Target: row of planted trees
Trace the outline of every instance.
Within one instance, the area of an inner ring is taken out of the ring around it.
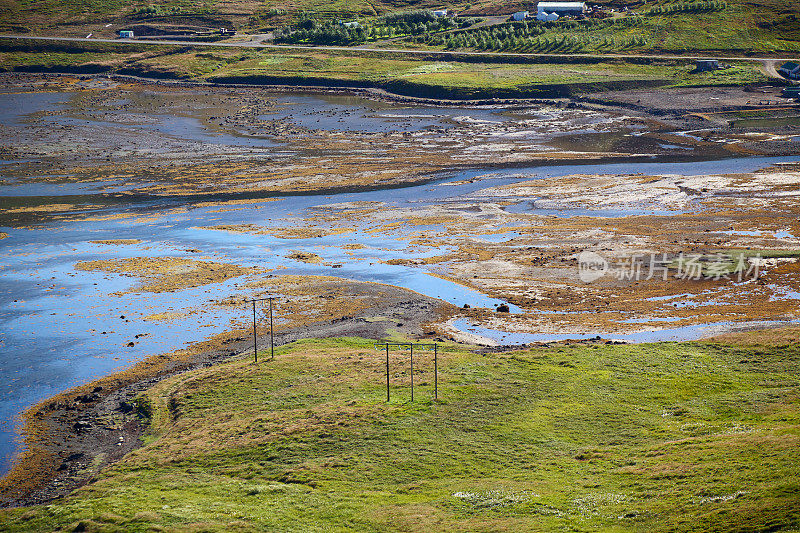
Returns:
[[[706,12],[719,11],[723,10],[727,7],[727,3],[723,0],[701,0],[703,1],[685,2],[680,2],[663,5],[657,5],[644,12],[648,15],[660,15],[665,14]]]
[[[622,37],[618,36],[606,36],[601,39],[590,36],[563,34],[549,34],[535,37],[531,36],[497,38],[481,36],[462,37],[458,36],[435,39],[432,44],[440,45],[449,50],[468,49],[486,51],[545,52],[565,52],[585,50],[615,50],[647,46],[647,39],[642,35],[638,35]]]
[[[464,19],[444,17],[435,17],[431,11],[422,10],[388,15],[377,19],[373,24],[348,23],[332,20],[322,20],[311,15],[301,15],[295,23],[277,30],[274,34],[274,42],[291,43],[307,43],[329,45],[345,45],[389,38],[413,36],[435,33],[465,27],[473,23]]]
[[[414,38],[416,42],[443,47],[449,50],[466,49],[493,51],[574,51],[586,48],[601,49],[615,49],[644,46],[648,43],[642,35],[626,36],[604,36],[604,41],[600,42],[596,33],[587,33],[615,27],[622,28],[633,28],[641,25],[643,19],[637,15],[614,20],[610,19],[599,20],[595,19],[575,20],[541,23],[516,22],[487,27],[436,35],[427,34]],[[582,29],[586,34],[581,34]]]
[[[619,49],[647,46],[647,39],[642,35],[619,35],[618,29],[638,27],[644,25],[644,17],[635,13],[624,17],[600,19],[591,18],[562,20],[550,22],[514,22],[482,28],[466,29],[474,24],[475,20],[444,17],[435,17],[431,11],[420,10],[409,12],[386,15],[368,25],[346,24],[330,20],[321,20],[311,15],[303,15],[293,24],[275,31],[275,42],[333,45],[349,45],[388,38],[405,37],[414,42],[443,47],[449,50],[465,49],[486,50],[572,51],[584,49]],[[680,2],[655,6],[644,13],[648,15],[666,14],[684,12],[707,12],[725,9],[727,5],[724,0],[702,0],[691,2]],[[613,35],[604,37],[601,43],[596,34],[604,29],[610,30]],[[581,31],[594,33],[595,35],[580,35]]]

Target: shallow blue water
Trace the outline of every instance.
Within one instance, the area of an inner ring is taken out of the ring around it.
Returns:
[[[97,259],[149,256],[199,258],[265,268],[288,267],[278,273],[320,274],[397,285],[459,305],[490,308],[502,302],[458,284],[434,277],[421,268],[383,264],[384,260],[417,258],[448,252],[443,248],[412,248],[396,236],[412,234],[415,228],[404,228],[391,236],[369,233],[363,225],[354,224],[350,233],[321,238],[284,239],[268,235],[238,234],[200,228],[222,224],[254,224],[264,227],[286,227],[286,219],[317,214],[320,208],[343,202],[380,202],[399,208],[470,201],[468,195],[481,189],[531,179],[586,173],[670,173],[686,175],[750,171],[793,158],[751,158],[687,163],[630,163],[626,164],[541,166],[501,170],[473,169],[432,176],[437,181],[412,187],[331,195],[326,193],[292,196],[254,204],[238,205],[235,211],[220,213],[214,208],[190,208],[186,213],[168,213],[168,208],[183,207],[179,200],[158,199],[98,208],[97,214],[157,215],[155,219],[139,218],[42,224],[28,229],[0,228],[10,236],[0,241],[0,333],[0,374],[7,385],[0,390],[0,455],[6,457],[15,451],[15,416],[29,405],[68,388],[125,367],[147,356],[171,352],[190,343],[231,328],[232,322],[249,320],[248,308],[211,308],[207,303],[241,293],[242,278],[172,293],[116,296],[114,292],[127,290],[136,280],[121,275],[75,271],[75,262]],[[99,184],[34,184],[0,187],[0,197],[86,194]],[[9,117],[10,123],[23,124],[26,115],[67,101],[63,93],[50,96],[36,95],[13,110],[6,107],[17,101],[0,94],[0,117]],[[199,122],[159,119],[165,133],[211,143],[239,142],[242,138],[203,131]],[[440,123],[449,110],[412,110],[424,117],[399,119],[418,125]],[[313,252],[337,267],[289,260],[285,257],[294,250]],[[143,321],[151,313],[200,311],[169,322]],[[88,241],[105,239],[141,239],[141,244],[118,246],[95,245]],[[374,127],[396,126],[395,118],[375,116]],[[340,104],[311,99],[304,102],[310,109]],[[498,241],[515,236],[511,233],[478,237]],[[661,340],[664,333],[654,332],[636,340]],[[366,248],[344,251],[345,244],[363,244]],[[691,338],[697,329],[673,333]],[[122,184],[111,181],[99,185],[114,188]],[[474,183],[447,184],[479,177]],[[395,113],[382,108],[369,113]],[[537,338],[551,340],[559,336],[548,335]],[[496,114],[483,110],[479,116]],[[9,467],[5,460],[0,471]]]
[[[285,273],[321,274],[396,285],[460,305],[491,308],[501,302],[463,286],[432,276],[422,269],[379,262],[395,258],[405,259],[441,253],[447,250],[409,251],[406,241],[365,232],[357,227],[347,234],[311,239],[283,239],[268,235],[238,234],[198,228],[222,224],[285,225],[282,218],[314,214],[320,206],[353,201],[379,201],[394,206],[403,207],[451,201],[479,189],[519,181],[521,175],[544,177],[585,171],[585,167],[555,166],[499,171],[475,170],[452,173],[441,182],[392,190],[328,195],[292,196],[225,213],[212,213],[213,208],[196,208],[143,222],[130,219],[60,223],[27,229],[0,228],[11,236],[0,241],[0,266],[3,278],[2,299],[7,303],[0,312],[0,329],[3,333],[0,374],[8,384],[0,393],[0,454],[13,453],[14,416],[27,406],[60,391],[108,373],[150,355],[167,352],[229,328],[232,320],[247,319],[247,310],[212,310],[167,323],[143,321],[144,315],[202,307],[207,301],[237,294],[237,279],[203,288],[156,295],[110,296],[134,281],[119,275],[75,272],[73,264],[91,259],[147,256],[206,257],[218,261],[269,268],[287,266]],[[653,171],[687,174],[753,170],[788,158],[759,158],[695,163],[659,164]],[[103,208],[102,213],[158,214],[175,205],[166,199],[138,205]],[[315,252],[327,262],[341,264],[341,268],[297,262],[284,257],[295,250]],[[697,327],[670,332],[637,335],[639,341],[699,335]],[[640,165],[593,165],[592,172],[608,173],[652,170]],[[104,239],[142,239],[142,244],[111,247],[87,243]],[[479,176],[485,176],[476,182],[452,186],[443,183]],[[347,254],[340,246],[357,242],[367,247]],[[526,342],[560,338],[556,335],[531,335]],[[133,349],[124,346],[131,341],[137,342]],[[184,251],[199,248],[200,255]],[[151,334],[135,340],[138,333]]]
[[[0,93],[0,124],[10,127],[17,127],[22,126],[24,122],[29,116],[59,107],[69,101],[72,96],[70,93],[44,92],[36,92],[34,93]]]

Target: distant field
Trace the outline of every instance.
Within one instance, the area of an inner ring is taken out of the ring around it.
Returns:
[[[97,476],[97,481],[50,505],[0,511],[4,531],[137,531],[156,530],[251,531],[257,530],[312,531],[788,531],[800,527],[799,403],[800,347],[796,344],[772,345],[679,344],[558,346],[482,355],[451,346],[439,351],[439,402],[432,401],[434,380],[432,353],[415,351],[415,403],[410,403],[408,352],[392,352],[391,369],[392,402],[385,404],[384,356],[366,339],[303,341],[279,349],[274,361],[254,365],[249,357],[167,379],[145,394],[139,404],[151,423],[146,445]]]
[[[793,52],[800,52],[800,34],[796,31],[775,31],[782,23],[772,25],[759,21],[749,7],[732,4],[719,11],[642,16],[581,22],[563,21],[545,24],[533,23],[521,23],[507,24],[505,28],[486,28],[442,34],[432,34],[414,41],[438,48],[449,49],[494,50],[529,52],[627,53],[685,53],[695,51],[717,52],[728,55],[757,53],[762,54]],[[800,26],[800,12],[797,19],[790,19],[793,15],[776,18]]]
[[[336,0],[324,2],[317,0],[267,0],[263,2],[252,0],[205,1],[175,0],[123,2],[119,0],[0,0],[0,31],[29,32],[83,36],[89,33],[99,36],[114,36],[118,29],[131,25],[170,26],[230,27],[246,32],[267,31],[284,26],[304,13],[320,20],[358,19],[367,27],[379,16],[404,11],[446,6],[455,12],[479,15],[507,14],[520,9],[535,10],[535,2],[526,4],[513,0],[447,4],[436,3],[431,0]],[[657,0],[648,3],[630,2],[632,12],[642,14],[641,22],[633,26],[600,24],[587,28],[570,28],[559,22],[545,25],[545,34],[539,41],[514,43],[514,49],[546,50],[558,46],[564,51],[683,52],[697,51],[724,52],[741,54],[800,53],[800,4],[791,0],[715,1],[716,8],[704,11],[652,14],[660,9],[693,4],[685,0]],[[619,7],[624,3],[600,2]],[[459,48],[475,48],[461,44]]]
[[[241,50],[226,48],[187,49],[182,47],[70,43],[69,44],[16,42],[0,40],[0,65],[7,70],[132,74],[153,77],[202,81],[378,87],[408,95],[434,97],[464,98],[556,96],[600,90],[641,86],[684,86],[739,85],[769,81],[757,64],[742,62],[730,69],[704,73],[692,73],[691,61],[628,62],[621,60],[578,60],[559,63],[509,62],[500,56],[495,62],[464,60],[443,61],[425,57],[415,58],[399,54],[356,51],[342,53],[294,50]]]

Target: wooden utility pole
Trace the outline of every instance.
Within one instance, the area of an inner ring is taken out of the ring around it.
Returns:
[[[434,352],[434,367],[435,379],[434,398],[438,399],[438,344],[407,343],[379,342],[374,344],[376,349],[381,347],[385,347],[386,385],[386,392],[387,402],[390,402],[390,378],[389,374],[390,370],[389,351],[390,346],[405,347],[410,347],[410,365],[411,401],[414,402],[414,370],[413,351],[414,347],[423,348],[433,348]]]
[[[254,363],[258,361],[257,343],[256,306],[256,302],[269,300],[270,341],[271,359],[274,359],[274,346],[273,323],[273,300],[277,299],[277,296],[269,296],[267,297],[250,300],[248,302],[252,303],[253,317],[253,332],[254,354]]]

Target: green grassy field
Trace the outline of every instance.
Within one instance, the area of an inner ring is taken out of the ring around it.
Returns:
[[[439,402],[434,402],[431,353],[415,353],[416,402],[409,402],[408,353],[392,353],[392,402],[385,403],[383,355],[364,339],[301,341],[280,349],[274,362],[238,360],[171,378],[151,389],[142,400],[153,412],[147,444],[97,476],[97,480],[63,499],[44,506],[1,511],[0,520],[7,531],[49,531],[60,528],[85,531],[555,531],[792,531],[800,527],[800,441],[800,345],[740,346],[716,344],[574,345],[481,355],[454,346],[440,350]]]
[[[131,2],[88,0],[0,0],[0,31],[11,31],[83,36],[89,31],[110,35],[126,25],[143,23],[152,24],[224,25],[245,32],[268,31],[285,25],[303,14],[324,20],[357,19],[368,26],[377,22],[378,16],[412,10],[446,7],[457,13],[489,15],[509,14],[520,9],[535,10],[535,3],[522,3],[517,0],[490,0],[474,3],[465,2],[438,4],[429,0],[338,0],[323,2],[316,0],[229,0],[221,1],[199,0],[135,0]],[[545,51],[558,46],[564,51],[680,53],[702,51],[735,54],[780,54],[800,52],[800,4],[792,0],[731,0],[724,3],[725,7],[701,12],[678,12],[656,15],[646,15],[655,8],[666,8],[691,2],[674,0],[656,0],[644,3],[630,3],[633,12],[645,15],[637,26],[609,25],[604,22],[588,28],[568,28],[561,22],[546,25],[544,37],[535,43],[523,42],[514,45],[525,49]],[[569,39],[567,45],[560,41],[561,37]],[[545,37],[551,38],[550,42],[542,42]],[[401,41],[395,45],[410,45]]]
[[[256,83],[281,83],[291,85],[344,85],[376,87],[411,96],[470,98],[556,96],[615,88],[628,88],[646,86],[693,86],[738,85],[768,82],[768,78],[755,63],[737,62],[732,69],[695,74],[689,61],[630,62],[623,60],[564,60],[560,63],[532,62],[510,62],[498,56],[494,62],[454,59],[445,61],[430,57],[410,57],[400,54],[359,51],[335,52],[267,49],[245,51],[228,48],[189,49],[169,46],[153,47],[130,44],[128,48],[117,45],[96,43],[73,43],[65,45],[42,42],[32,44],[0,40],[0,67],[8,70],[124,73],[155,77],[205,81]]]
[[[495,50],[526,52],[672,54],[698,52],[735,55],[800,53],[800,7],[795,3],[777,2],[762,2],[760,6],[732,1],[722,9],[703,12],[681,12],[659,15],[647,15],[648,10],[655,6],[687,5],[687,2],[655,2],[633,12],[645,16],[578,22],[569,20],[543,24],[537,22],[508,24],[505,32],[499,27],[465,30],[447,35],[428,35],[414,39],[434,47],[448,49]]]

